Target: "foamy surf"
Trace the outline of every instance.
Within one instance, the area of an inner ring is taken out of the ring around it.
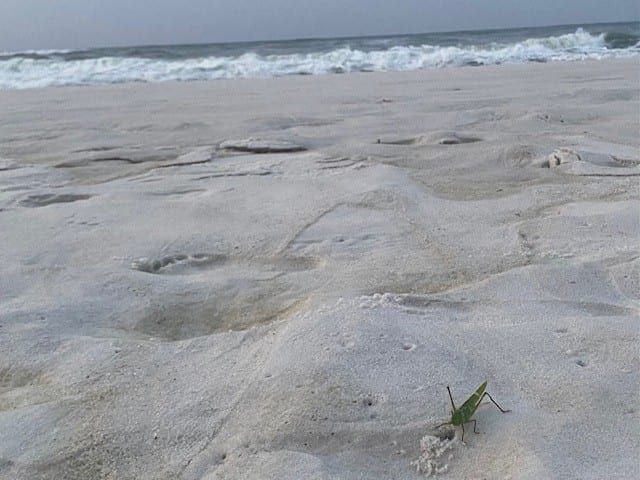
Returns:
[[[471,66],[534,62],[562,61],[630,57],[640,55],[640,46],[637,35],[625,33],[593,33],[580,28],[571,33],[524,39],[509,43],[490,40],[500,36],[494,32],[483,37],[482,32],[456,40],[443,35],[441,44],[422,43],[414,45],[416,40],[424,39],[419,36],[411,37],[300,41],[265,44],[268,48],[255,44],[235,44],[211,46],[147,47],[75,51],[34,51],[0,55],[0,89],[21,89],[53,86],[107,84],[136,82],[186,81],[243,78],[266,78],[290,75],[318,75],[334,73],[381,71],[401,71],[443,67]],[[433,42],[439,40],[437,33],[425,37]],[[513,37],[511,32],[503,38]]]

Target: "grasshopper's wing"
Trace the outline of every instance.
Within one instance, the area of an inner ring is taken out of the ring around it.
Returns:
[[[485,392],[487,385],[487,380],[482,384],[477,389],[465,402],[459,409],[463,412],[464,417],[470,421],[471,417],[475,412]]]

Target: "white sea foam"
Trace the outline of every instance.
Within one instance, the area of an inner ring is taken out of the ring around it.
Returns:
[[[47,55],[64,54],[72,52],[72,50],[66,49],[44,49],[42,50],[33,50],[11,51],[0,51],[0,56],[30,55]]]
[[[610,49],[606,46],[604,33],[596,36],[579,28],[575,33],[529,40],[510,44],[494,44],[482,46],[395,46],[390,48],[368,51],[346,47],[324,52],[265,55],[246,53],[236,56],[214,56],[174,60],[132,57],[111,57],[89,58],[71,60],[57,57],[35,58],[16,56],[0,59],[0,89],[17,89],[69,85],[80,85],[137,82],[183,81],[234,78],[262,78],[288,75],[340,73],[363,71],[398,71],[451,66],[521,63],[533,61],[562,61],[636,56],[640,54],[638,45],[624,49]]]

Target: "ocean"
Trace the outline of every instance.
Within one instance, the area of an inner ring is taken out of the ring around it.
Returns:
[[[419,70],[430,68],[476,66],[515,63],[561,61],[629,57],[640,56],[640,22],[580,25],[385,36],[189,45],[175,45],[13,52],[0,53],[0,90],[73,85],[85,85],[139,82],[186,81],[243,78],[265,78],[292,75],[342,74],[356,72]]]

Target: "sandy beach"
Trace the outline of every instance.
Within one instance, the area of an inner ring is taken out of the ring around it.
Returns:
[[[640,372],[638,313],[640,294],[640,176],[639,61],[627,59],[219,81],[48,88],[0,93],[0,479],[316,479],[329,480],[418,479],[431,474],[443,479],[640,479]],[[478,434],[468,424],[463,445],[460,429],[434,428],[450,418],[447,384],[460,404],[486,379],[491,396],[511,413],[483,404],[476,414]]]

